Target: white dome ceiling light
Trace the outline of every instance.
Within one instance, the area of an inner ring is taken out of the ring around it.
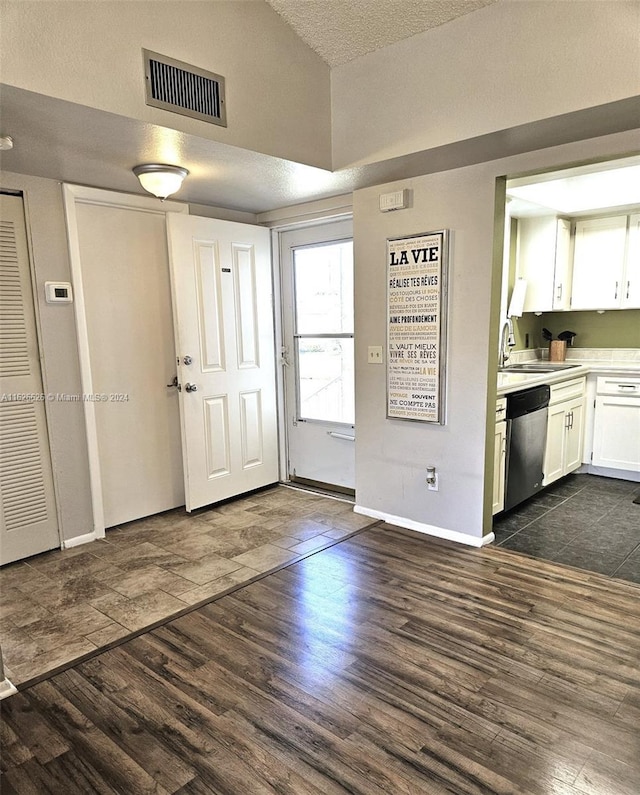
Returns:
[[[142,186],[146,191],[163,200],[174,193],[179,190],[185,177],[189,174],[188,170],[182,167],[162,164],[142,164],[133,168],[133,172],[138,178]]]

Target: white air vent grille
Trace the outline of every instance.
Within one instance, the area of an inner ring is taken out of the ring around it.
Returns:
[[[222,126],[226,126],[225,94],[225,80],[221,76],[147,50],[143,50],[145,66],[146,104]]]
[[[0,377],[29,376],[30,370],[26,326],[14,223],[10,220],[0,220]]]
[[[48,510],[38,424],[35,405],[31,403],[0,403],[0,496],[6,529],[10,531],[47,520]]]

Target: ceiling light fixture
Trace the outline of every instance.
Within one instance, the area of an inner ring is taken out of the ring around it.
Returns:
[[[182,167],[162,164],[142,164],[133,168],[133,172],[138,178],[143,188],[148,192],[163,200],[180,189],[184,178],[190,173],[187,169]]]
[[[12,149],[14,144],[13,140],[11,136],[0,136],[0,151],[7,151]]]

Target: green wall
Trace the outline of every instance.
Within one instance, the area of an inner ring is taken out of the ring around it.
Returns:
[[[526,350],[526,334],[529,334],[529,348],[547,347],[542,335],[542,327],[550,330],[555,338],[561,331],[568,330],[576,332],[573,347],[578,348],[640,348],[640,309],[638,310],[610,310],[603,313],[581,311],[545,313],[539,316],[532,313],[526,313],[520,318],[513,318],[516,345],[514,350]]]
[[[516,342],[515,351],[542,347],[544,343],[541,330],[543,325],[542,317],[531,313],[526,313],[520,318],[513,318],[514,333]],[[527,333],[528,335],[528,346],[527,343]]]
[[[547,313],[540,316],[541,324],[550,330],[555,336],[564,330],[575,331],[574,348],[640,348],[640,309],[635,310],[610,310],[603,313],[580,311]]]

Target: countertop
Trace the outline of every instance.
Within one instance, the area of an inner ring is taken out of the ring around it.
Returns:
[[[497,396],[500,397],[518,390],[542,384],[554,384],[580,377],[593,373],[600,375],[633,375],[640,376],[640,363],[632,361],[619,361],[581,360],[579,364],[575,362],[578,366],[549,373],[512,373],[498,372]],[[572,364],[571,359],[567,359],[565,363]]]

